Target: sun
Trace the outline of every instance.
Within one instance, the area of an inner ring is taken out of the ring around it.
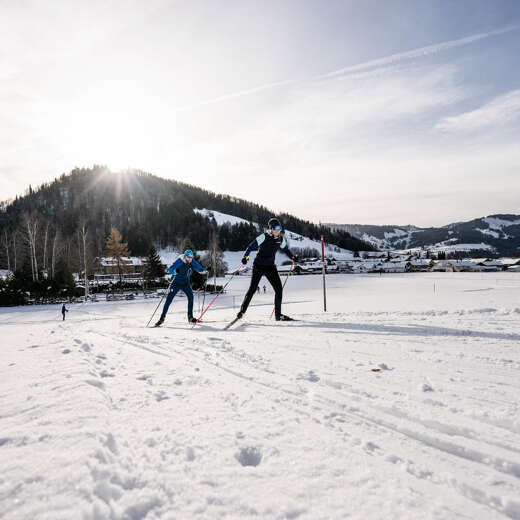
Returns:
[[[164,114],[164,109],[158,100],[150,99],[148,93],[141,92],[129,85],[113,84],[107,83],[87,91],[77,98],[70,99],[63,110],[53,121],[53,128],[49,128],[49,138],[64,157],[70,158],[73,164],[105,164],[113,171],[122,171],[132,168],[153,169],[166,153],[171,161],[176,145],[175,127]]]

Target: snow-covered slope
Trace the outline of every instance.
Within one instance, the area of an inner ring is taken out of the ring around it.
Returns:
[[[238,224],[250,224],[247,220],[235,216],[222,213],[217,211],[205,209],[199,209],[195,208],[193,211],[206,217],[210,218],[214,218],[218,226],[222,226],[224,224],[229,224],[233,225]],[[255,223],[256,227],[259,225]]]
[[[270,322],[273,293],[256,295],[242,325],[225,333],[220,329],[234,314],[249,281],[238,277],[198,329],[190,331],[185,321],[186,299],[175,299],[163,329],[143,328],[159,300],[72,305],[66,321],[60,321],[59,307],[1,308],[0,419],[0,517],[7,519],[126,520],[168,520],[176,518],[401,520],[408,519],[520,519],[520,423],[518,405],[518,375],[520,371],[519,274],[427,274],[387,275],[384,277],[337,275],[328,278],[328,313],[322,313],[321,279],[309,276],[291,277],[285,291],[284,311],[303,321],[290,323]]]
[[[321,256],[321,243],[317,241],[296,233],[289,230],[285,230],[285,237],[291,249],[312,249],[317,251]],[[234,216],[211,210],[205,209],[196,209],[194,211],[210,218],[214,217],[218,227],[226,223],[235,224],[245,223],[249,224],[250,222]],[[353,255],[352,251],[337,247],[333,244],[326,244],[325,254],[342,260],[351,259]],[[242,259],[242,252],[225,251],[225,259],[229,266],[234,265]],[[289,259],[282,253],[278,253],[276,259],[276,263],[279,264]],[[260,233],[263,229],[260,223],[252,222],[257,228]],[[161,255],[169,258],[174,252],[169,253],[162,250]],[[244,244],[244,250],[245,250],[248,244]],[[252,258],[257,253],[253,253]]]

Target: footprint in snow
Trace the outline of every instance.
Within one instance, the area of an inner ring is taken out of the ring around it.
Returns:
[[[105,383],[102,382],[104,381],[100,381],[97,379],[88,379],[84,382],[86,383],[97,388],[101,388],[101,390],[104,390],[105,388]]]
[[[105,389],[105,384],[101,381],[93,379],[88,379],[90,380],[86,380],[86,383],[90,385],[101,389]]]
[[[239,463],[243,466],[252,466],[256,467],[261,463],[263,455],[261,450],[257,447],[253,446],[246,446],[248,447],[241,448],[240,451],[235,454],[235,457]]]
[[[155,397],[158,402],[159,402],[163,400],[169,399],[169,397],[164,391],[160,391],[155,394]]]
[[[377,451],[380,450],[380,447],[376,444],[372,442],[368,441],[367,441],[364,446],[364,450],[369,453],[372,453]]]
[[[193,448],[191,447],[187,447],[185,452],[186,460],[191,462],[191,461],[195,460],[195,452]]]
[[[304,374],[299,374],[296,379],[302,380],[306,380],[310,382],[317,382],[321,379],[320,378],[313,370],[311,370]]]

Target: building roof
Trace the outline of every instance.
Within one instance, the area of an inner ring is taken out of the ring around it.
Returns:
[[[124,264],[129,265],[138,266],[146,264],[146,258],[142,257],[122,257],[121,259]],[[98,260],[101,266],[114,266],[118,263],[111,257],[99,257]]]

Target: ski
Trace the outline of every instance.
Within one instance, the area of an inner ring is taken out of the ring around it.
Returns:
[[[231,327],[238,321],[242,318],[235,317],[237,318],[234,319],[229,323],[225,326],[223,330],[227,330]]]

